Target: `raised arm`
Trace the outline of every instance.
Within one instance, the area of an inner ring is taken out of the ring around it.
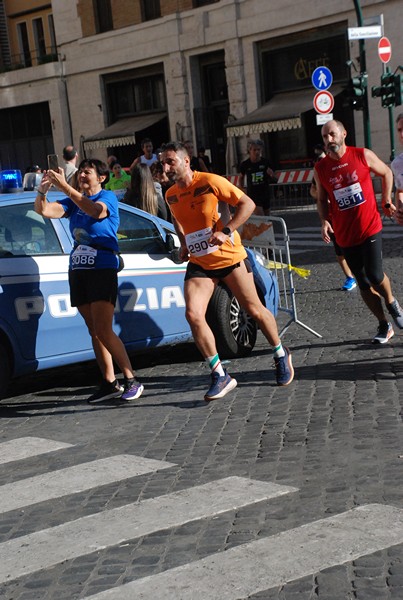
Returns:
[[[47,202],[47,194],[52,184],[49,179],[47,174],[45,173],[37,190],[37,195],[35,200],[34,207],[36,212],[44,217],[49,218],[59,218],[63,217],[65,211],[63,207],[59,203],[55,202]]]

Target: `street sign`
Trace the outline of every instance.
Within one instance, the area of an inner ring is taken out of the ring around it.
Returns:
[[[316,117],[316,124],[318,125],[322,125],[331,120],[333,120],[333,113],[329,113],[327,114],[317,114]]]
[[[333,81],[333,77],[331,71],[327,67],[323,66],[318,66],[313,72],[311,78],[312,83],[315,88],[319,91],[323,90],[327,90],[331,85]]]
[[[375,26],[357,27],[348,28],[348,39],[351,40],[363,39],[376,38],[380,38],[382,35],[382,28],[379,24]]]
[[[321,114],[325,114],[329,113],[333,110],[334,104],[334,97],[330,92],[326,91],[320,91],[315,94],[313,102],[314,107],[316,111]]]
[[[392,53],[392,49],[391,44],[388,38],[387,37],[383,37],[379,40],[378,45],[378,54],[380,59],[383,63],[387,63],[390,61]]]

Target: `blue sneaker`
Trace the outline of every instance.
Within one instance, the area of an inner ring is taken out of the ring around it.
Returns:
[[[125,401],[135,400],[140,397],[144,390],[144,386],[135,379],[130,381],[125,382],[124,391],[120,398]]]
[[[274,357],[276,373],[276,380],[278,386],[286,386],[290,384],[293,380],[294,376],[294,370],[292,364],[292,360],[290,351],[284,345],[283,347],[285,353],[285,357]]]
[[[229,375],[224,368],[225,376],[220,376],[217,372],[213,372],[211,375],[212,382],[210,387],[204,398],[206,402],[217,399],[221,398],[237,386],[237,381]]]
[[[349,291],[350,291],[357,287],[357,285],[356,280],[352,277],[347,277],[342,287],[342,290]]]

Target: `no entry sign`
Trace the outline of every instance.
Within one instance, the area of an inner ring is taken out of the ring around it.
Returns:
[[[392,49],[390,41],[387,37],[381,37],[378,43],[378,54],[380,59],[383,63],[387,63],[390,61],[392,53]]]

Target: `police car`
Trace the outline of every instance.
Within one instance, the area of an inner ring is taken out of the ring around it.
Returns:
[[[43,218],[34,211],[35,192],[0,193],[0,397],[6,390],[11,378],[41,370],[94,359],[90,338],[83,320],[69,300],[68,263],[72,242],[67,219],[53,220]],[[185,306],[183,284],[186,263],[178,263],[178,241],[172,224],[120,202],[119,248],[126,264],[119,274],[119,292],[115,313],[114,328],[130,352],[142,351],[166,345],[191,341],[191,332],[185,317]],[[256,340],[257,324],[243,311],[225,286],[219,286],[210,303],[208,317],[216,336],[218,349],[223,357],[238,357],[251,352]],[[278,290],[276,278],[259,263],[258,256],[248,250],[259,295],[269,309],[276,315],[278,303]],[[50,192],[49,201],[63,197],[59,192]]]

